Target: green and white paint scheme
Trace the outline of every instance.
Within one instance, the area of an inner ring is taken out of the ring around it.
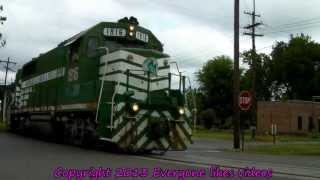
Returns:
[[[143,62],[143,70],[146,72],[150,72],[150,75],[157,76],[158,74],[158,64],[157,59],[153,58],[146,58]]]
[[[104,103],[113,105],[113,112],[107,115],[113,116],[106,120],[106,131],[110,132],[101,137],[101,139],[113,142],[124,148],[131,148],[131,150],[152,150],[156,149],[161,150],[171,149],[178,150],[184,150],[191,141],[191,131],[190,123],[191,115],[187,107],[180,106],[186,110],[184,114],[177,117],[170,113],[178,113],[178,107],[169,108],[170,100],[167,106],[163,107],[157,106],[157,101],[153,102],[153,108],[150,102],[148,106],[148,93],[163,91],[169,94],[169,79],[170,67],[168,64],[169,58],[165,57],[161,58],[145,57],[127,50],[119,50],[101,57],[100,78],[103,81],[113,82],[117,84],[114,93],[120,96],[129,91],[134,92],[130,99],[141,107],[138,112],[130,115],[126,109],[126,102],[121,99],[108,102],[100,102],[100,104]],[[153,139],[149,134],[154,132],[157,128],[164,135],[159,135]],[[157,125],[152,129],[153,122]],[[153,75],[148,77],[148,72]]]
[[[102,22],[80,33],[61,43],[55,48],[46,53],[34,58],[26,64],[17,72],[13,97],[10,101],[10,128],[15,129],[21,129],[25,130],[35,127],[50,131],[58,137],[67,141],[85,143],[91,142],[96,139],[113,143],[122,149],[130,151],[171,150],[185,150],[191,141],[192,130],[191,125],[191,114],[186,104],[185,76],[178,74],[179,79],[179,89],[172,89],[172,76],[177,76],[170,71],[170,57],[163,53],[162,45],[152,32],[140,26],[135,18],[124,18],[115,23],[109,22]]]

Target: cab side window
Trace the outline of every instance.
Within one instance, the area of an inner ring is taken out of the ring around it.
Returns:
[[[70,66],[75,66],[79,61],[80,56],[79,55],[80,51],[79,53],[80,45],[80,40],[75,41],[72,45],[71,43],[70,52],[69,58],[70,64]]]
[[[95,37],[89,37],[87,44],[87,56],[90,58],[95,57],[97,54],[98,43],[98,39]]]

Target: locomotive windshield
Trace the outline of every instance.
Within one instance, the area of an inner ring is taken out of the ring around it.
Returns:
[[[110,52],[112,52],[117,50],[121,48],[145,48],[145,45],[141,44],[137,44],[136,42],[120,41],[116,41],[106,40],[105,42],[105,46],[108,47]]]

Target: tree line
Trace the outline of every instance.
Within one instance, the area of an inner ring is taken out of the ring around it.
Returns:
[[[310,36],[300,34],[295,36],[291,35],[288,42],[280,41],[275,43],[270,54],[259,53],[255,53],[251,51],[245,51],[241,53],[241,57],[244,67],[250,67],[253,58],[257,61],[256,82],[256,90],[257,100],[262,100],[266,101],[273,100],[286,100],[290,99],[311,100],[313,96],[320,95],[320,44],[312,40]],[[233,78],[233,61],[229,56],[221,55],[213,58],[207,61],[197,73],[197,79],[199,83],[199,88],[195,89],[193,93],[196,96],[198,120],[204,126],[209,129],[213,126],[221,128],[231,128],[232,124]],[[251,72],[251,68],[241,68],[240,87],[241,90],[250,90],[252,82]],[[256,122],[250,122],[250,112],[241,112],[242,124],[245,127]]]

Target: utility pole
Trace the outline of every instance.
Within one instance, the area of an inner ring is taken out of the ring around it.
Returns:
[[[4,85],[6,86],[7,81],[7,77],[8,71],[10,71],[14,72],[15,71],[11,69],[9,65],[12,64],[16,65],[17,63],[13,61],[10,61],[10,57],[8,57],[6,61],[2,60],[0,60],[0,63],[5,63],[6,64],[5,67],[5,71],[6,69],[5,74],[5,81]]]
[[[247,32],[245,32],[244,35],[246,35],[251,36],[252,42],[251,66],[252,76],[252,87],[251,91],[252,95],[252,120],[251,124],[255,123],[257,119],[257,103],[256,86],[257,77],[256,79],[257,64],[257,61],[256,56],[257,58],[255,42],[255,37],[261,37],[264,35],[260,34],[256,34],[256,27],[257,27],[263,24],[262,22],[256,22],[256,17],[260,17],[260,15],[255,13],[257,12],[256,11],[255,0],[253,0],[253,11],[251,12],[247,12],[245,11],[244,13],[250,16],[251,16],[251,24],[248,25],[243,28],[251,31]]]
[[[233,125],[234,129],[233,130],[234,142],[233,146],[235,150],[240,148],[240,118],[239,99],[240,83],[239,62],[239,0],[234,0],[234,63],[233,84]]]
[[[6,44],[6,40],[2,40],[2,34],[0,31],[0,47],[4,47]],[[3,16],[0,16],[0,23],[2,26],[5,20],[6,22],[7,18]],[[0,5],[0,12],[3,11],[3,7],[4,6]]]
[[[10,71],[14,72],[14,70],[13,70],[8,66],[11,64],[16,65],[16,62],[12,61],[11,62],[9,57],[8,56],[7,61],[1,60],[0,59],[0,63],[4,63],[6,64],[5,67],[5,76],[4,89],[2,101],[2,109],[1,107],[2,111],[2,120],[5,121],[5,117],[6,101],[7,85],[6,86],[7,82],[7,77],[8,71]]]

